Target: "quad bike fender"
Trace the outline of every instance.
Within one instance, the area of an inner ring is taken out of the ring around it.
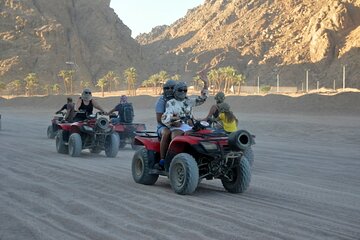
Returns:
[[[149,150],[157,152],[161,151],[160,150],[160,143],[158,139],[159,138],[149,138],[137,136],[135,136],[134,140],[134,144],[137,145],[141,145],[145,146],[146,149]]]
[[[146,128],[145,124],[137,123],[133,123],[129,124],[125,123],[118,123],[113,125],[115,130],[115,131],[119,132],[123,132],[127,130],[127,129],[131,129],[135,131],[142,131],[146,130]]]
[[[113,129],[117,132],[124,132],[125,130],[124,126],[120,124],[115,124],[114,126],[113,124]]]
[[[146,130],[146,128],[145,124],[140,124],[136,123],[135,125],[134,123],[134,126],[137,132],[138,131],[142,131]]]
[[[80,133],[80,126],[77,122],[75,123],[70,123],[58,124],[59,129],[61,129],[65,131],[76,133]]]
[[[169,150],[174,153],[177,154],[183,152],[184,152],[184,150],[190,147],[191,148],[199,143],[199,137],[189,136],[176,136],[171,142],[169,146]]]

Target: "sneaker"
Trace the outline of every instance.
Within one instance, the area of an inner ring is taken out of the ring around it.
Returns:
[[[164,170],[164,163],[165,163],[164,159],[161,159],[159,162],[159,163],[154,164],[154,168],[160,170]]]

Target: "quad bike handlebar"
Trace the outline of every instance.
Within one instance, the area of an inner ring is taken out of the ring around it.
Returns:
[[[59,114],[63,116],[65,116],[67,114],[61,111],[57,111],[56,113],[55,111],[55,114]]]

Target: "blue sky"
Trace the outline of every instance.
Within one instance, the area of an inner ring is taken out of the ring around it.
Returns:
[[[191,9],[204,3],[205,0],[134,0],[111,0],[110,7],[114,9],[114,10],[122,21],[126,25],[132,30],[132,37],[136,37],[139,33],[146,33],[150,32],[152,28],[163,24],[169,25],[185,15],[188,9]]]

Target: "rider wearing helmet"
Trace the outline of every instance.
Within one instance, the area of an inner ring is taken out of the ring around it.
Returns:
[[[202,120],[209,121],[216,119],[219,115],[219,104],[223,103],[225,99],[225,94],[222,92],[218,92],[215,96],[214,98],[216,102],[216,104],[212,105],[210,109],[208,115]]]
[[[182,134],[186,131],[191,129],[191,126],[188,125],[187,120],[192,119],[193,115],[192,114],[192,107],[202,105],[206,100],[208,95],[207,86],[207,78],[202,74],[201,77],[204,82],[204,87],[201,92],[201,96],[195,98],[191,98],[187,97],[187,86],[185,82],[180,82],[175,85],[174,90],[174,99],[169,100],[166,104],[166,109],[162,117],[162,123],[169,127],[172,133],[172,138]]]
[[[173,89],[177,82],[175,80],[169,79],[163,86],[163,95],[159,97],[159,98],[156,103],[155,108],[157,124],[157,132],[160,139],[160,164],[163,165],[164,160],[168,146],[171,140],[171,133],[168,127],[161,122],[161,117],[162,115],[165,111],[166,102],[171,99],[173,98]]]

